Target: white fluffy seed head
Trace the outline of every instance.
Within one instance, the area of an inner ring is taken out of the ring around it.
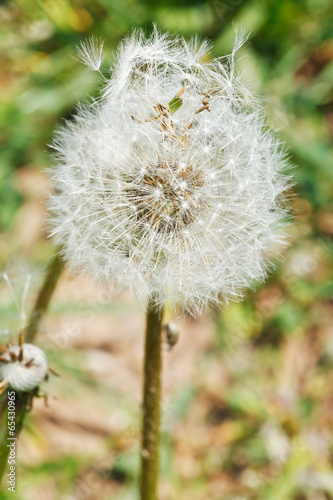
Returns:
[[[209,45],[194,38],[190,42],[155,31],[147,40],[141,32],[136,32],[121,44],[109,79],[99,102],[79,108],[74,120],[58,131],[53,146],[56,151],[53,175],[56,191],[51,197],[52,227],[55,241],[63,245],[64,254],[69,263],[121,287],[129,287],[143,302],[153,295],[160,304],[169,299],[175,304],[199,310],[208,303],[240,298],[243,289],[254,281],[265,278],[267,254],[276,251],[282,241],[281,226],[286,212],[280,198],[289,181],[281,173],[284,163],[284,157],[277,142],[262,119],[260,106],[236,75],[234,56],[241,43],[238,38],[232,55],[212,61],[208,58]]]
[[[6,352],[1,357],[7,361],[0,362],[0,378],[7,383],[13,389],[17,391],[30,391],[38,387],[45,378],[48,372],[48,364],[47,359],[43,351],[38,347],[32,344],[23,344],[22,347],[18,346],[10,346]],[[22,354],[20,357],[20,350]]]

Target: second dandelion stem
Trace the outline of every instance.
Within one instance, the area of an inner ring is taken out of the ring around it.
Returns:
[[[145,347],[144,374],[143,409],[142,444],[141,473],[141,500],[157,500],[157,493],[159,454],[160,416],[161,396],[162,344],[162,324],[163,308],[157,309],[153,301],[149,301],[147,309],[147,317]]]
[[[55,256],[48,266],[45,280],[41,289],[40,290],[25,332],[25,338],[26,342],[30,343],[34,340],[40,325],[41,320],[47,309],[53,293],[57,284],[59,278],[64,268],[64,262],[60,255],[60,252],[56,252]]]

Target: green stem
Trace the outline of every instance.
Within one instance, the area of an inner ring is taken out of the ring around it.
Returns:
[[[141,500],[157,500],[157,491],[159,458],[160,409],[161,403],[161,380],[162,358],[162,326],[163,308],[158,309],[154,305],[153,301],[149,301],[147,309],[147,318],[145,344],[144,377],[143,406],[142,445],[141,472]]]
[[[46,311],[64,266],[64,263],[58,252],[49,264],[43,285],[39,292],[25,332],[25,341],[30,344],[34,339],[39,328],[41,320]]]
[[[13,440],[13,436],[17,438],[22,428],[24,419],[27,412],[30,410],[32,394],[30,393],[18,393],[10,389],[1,396],[0,403],[0,483],[3,482],[3,491],[7,490],[7,483],[6,478],[8,479],[7,474],[9,471],[8,457],[10,452],[10,448],[8,444],[15,446],[15,466],[17,466],[17,440]],[[8,419],[8,392],[11,396],[15,394],[15,420]],[[11,435],[9,425],[13,424],[15,421],[15,436]]]

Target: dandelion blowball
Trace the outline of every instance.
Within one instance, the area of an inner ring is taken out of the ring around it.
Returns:
[[[56,151],[56,164],[53,169],[53,178],[57,189],[51,200],[53,234],[56,242],[62,244],[65,257],[72,266],[77,266],[120,287],[129,287],[142,301],[153,295],[160,304],[169,298],[173,303],[200,310],[206,303],[238,299],[246,286],[265,277],[266,271],[265,259],[282,243],[281,227],[285,212],[280,198],[289,181],[280,173],[284,166],[284,158],[276,141],[262,119],[261,108],[236,75],[234,57],[243,40],[237,39],[232,55],[209,61],[209,45],[196,39],[189,41],[155,31],[149,39],[138,31],[121,44],[101,97],[98,101],[79,108],[73,122],[69,122],[58,132],[53,145]],[[96,42],[81,45],[80,56],[91,69],[99,70],[102,59],[102,47]]]

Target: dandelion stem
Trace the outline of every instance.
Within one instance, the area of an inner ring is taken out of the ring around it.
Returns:
[[[147,309],[147,316],[145,346],[144,375],[143,408],[142,443],[141,474],[141,500],[157,500],[157,490],[159,457],[160,408],[161,404],[161,396],[162,342],[162,326],[163,308],[156,308],[152,300],[150,300]]]
[[[24,419],[27,412],[29,411],[31,402],[31,393],[26,392],[18,393],[18,392],[10,391],[11,396],[15,393],[15,419],[8,419],[9,415],[8,404],[8,391],[5,391],[0,398],[0,491],[6,491],[8,485],[1,487],[1,481],[5,482],[4,474],[9,471],[8,457],[11,450],[10,446],[17,448],[17,442],[16,440],[22,428]],[[15,427],[15,432],[10,430]],[[17,450],[15,450],[14,456],[15,458]],[[10,476],[5,476],[8,480]],[[12,463],[17,463],[17,460]]]
[[[55,256],[51,261],[48,267],[44,282],[39,292],[26,329],[25,336],[26,342],[29,343],[33,341],[39,328],[41,320],[46,311],[64,266],[64,262],[60,256],[58,251]]]

